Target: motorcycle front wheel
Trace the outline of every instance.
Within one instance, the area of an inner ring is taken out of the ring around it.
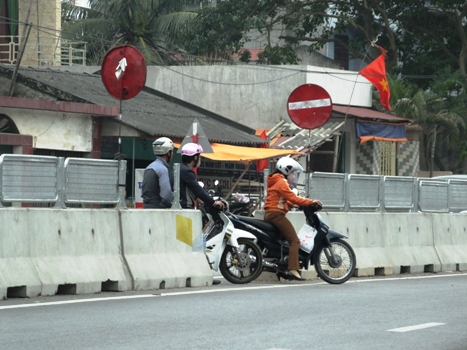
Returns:
[[[345,282],[351,278],[356,268],[356,256],[351,246],[345,241],[341,239],[332,239],[331,243],[335,259],[332,260],[330,249],[329,247],[323,247],[314,257],[314,266],[319,277],[330,284],[340,284]]]
[[[260,249],[252,240],[239,238],[238,241],[239,246],[237,255],[234,247],[227,245],[222,255],[220,262],[220,271],[226,280],[235,284],[242,284],[249,283],[256,279],[262,273],[262,255]]]

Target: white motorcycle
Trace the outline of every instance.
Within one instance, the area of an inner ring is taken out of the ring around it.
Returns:
[[[249,283],[256,279],[262,272],[262,254],[260,249],[256,243],[257,239],[254,235],[249,232],[235,228],[230,220],[222,210],[212,207],[208,213],[202,208],[203,214],[207,220],[203,228],[203,232],[206,245],[206,256],[212,270],[216,271],[220,271],[224,278],[228,281],[235,284],[242,284]],[[228,212],[228,203],[221,199],[224,204],[224,210]]]

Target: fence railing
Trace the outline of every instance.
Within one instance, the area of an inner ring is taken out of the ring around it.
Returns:
[[[379,211],[388,212],[392,211],[403,212],[435,212],[439,213],[467,211],[467,181],[454,179],[442,180],[425,178],[350,174],[316,172],[310,174],[309,185],[310,197],[320,199],[325,210],[354,211]]]
[[[37,66],[59,66],[86,65],[86,57],[87,49],[86,42],[80,41],[69,41],[61,38],[59,45],[42,43],[38,45],[36,50],[32,50],[37,58]],[[13,64],[16,62],[19,48],[19,36],[5,35],[0,36],[0,63]]]
[[[25,155],[3,154],[0,158],[0,207],[4,203],[22,202],[27,203],[50,203],[57,207],[65,208],[69,205],[78,204],[104,204],[115,205],[119,207],[125,207],[126,161],[71,158]]]
[[[126,207],[125,200],[126,161],[89,159],[26,155],[2,154],[0,158],[0,206],[4,203],[45,203],[61,208],[83,204],[104,204],[115,205],[120,208]],[[467,211],[467,181],[455,179],[443,180],[422,178],[314,172],[310,174],[309,185],[310,197],[321,199],[324,210],[337,211],[430,212],[439,213]],[[179,163],[174,168],[175,181],[174,198],[179,199]]]

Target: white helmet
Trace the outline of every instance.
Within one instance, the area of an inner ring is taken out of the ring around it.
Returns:
[[[191,156],[195,156],[193,155],[199,154],[203,152],[203,147],[202,149],[201,145],[194,143],[187,143],[182,147],[181,152],[182,155]]]
[[[155,140],[152,145],[154,154],[157,155],[164,155],[173,150],[174,146],[172,140],[166,137],[162,137]]]
[[[293,159],[289,157],[282,157],[276,164],[276,170],[280,171],[283,174],[287,176],[293,173],[294,172],[302,172],[303,170],[302,166],[296,161]]]

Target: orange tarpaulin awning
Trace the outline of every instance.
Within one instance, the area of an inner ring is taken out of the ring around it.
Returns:
[[[289,155],[300,155],[303,153],[293,150],[262,148],[238,146],[216,143],[211,143],[214,153],[203,153],[202,156],[209,159],[219,161],[230,161],[247,162],[284,156]],[[180,147],[180,143],[174,143],[176,147]]]

